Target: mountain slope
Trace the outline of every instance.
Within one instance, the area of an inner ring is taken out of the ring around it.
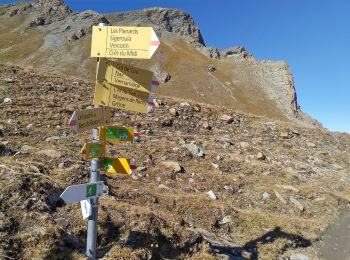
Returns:
[[[311,256],[323,231],[348,204],[350,200],[349,164],[350,148],[350,135],[334,133],[321,129],[302,128],[286,122],[274,122],[267,118],[236,112],[227,108],[173,98],[157,97],[158,106],[149,114],[143,114],[112,110],[111,125],[139,126],[142,141],[133,144],[123,143],[108,146],[109,154],[133,158],[139,168],[133,177],[121,175],[103,174],[102,179],[108,188],[108,194],[100,199],[98,234],[98,244],[99,256],[105,259],[222,259],[242,257],[250,259],[275,259],[302,252]],[[72,135],[67,121],[74,110],[88,108],[92,98],[95,82],[79,78],[37,71],[32,69],[0,65],[0,101],[8,97],[12,100],[0,104],[0,255],[6,259],[83,259],[86,239],[86,221],[82,219],[79,203],[64,205],[59,199],[59,195],[67,186],[89,182],[89,161],[82,160],[79,151],[85,142],[91,139],[91,133]],[[192,151],[193,143],[204,151],[204,156]]]
[[[114,25],[153,26],[163,43],[151,60],[133,61],[124,60],[146,68],[152,69],[163,82],[158,94],[174,96],[227,107],[272,118],[284,120],[291,120],[303,125],[319,127],[319,123],[305,115],[298,106],[292,75],[288,65],[280,61],[257,61],[242,48],[220,51],[214,48],[206,47],[199,29],[189,14],[176,9],[155,8],[130,12],[101,15],[91,11],[76,13],[72,11],[60,0],[40,0],[33,3],[23,3],[11,5],[1,5],[0,10],[0,58],[2,63],[13,64],[92,79],[95,75],[95,59],[89,58],[91,35],[91,26],[102,21],[107,21]]]

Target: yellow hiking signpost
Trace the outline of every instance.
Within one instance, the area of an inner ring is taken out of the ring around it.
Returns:
[[[147,70],[135,67],[131,65],[112,61],[105,59],[101,59],[97,75],[97,80],[101,82],[106,82],[113,85],[124,87],[140,91],[149,93],[155,89],[159,84],[152,72]]]
[[[88,219],[86,254],[89,259],[96,259],[97,229],[99,196],[103,194],[104,185],[100,178],[100,172],[115,174],[132,174],[136,167],[133,159],[107,157],[106,144],[115,144],[121,142],[133,142],[138,140],[139,134],[136,127],[126,127],[107,125],[108,120],[111,116],[109,107],[130,111],[145,113],[149,112],[154,105],[153,98],[149,95],[159,84],[152,72],[126,64],[108,60],[104,58],[150,59],[158,47],[160,43],[152,27],[132,27],[108,26],[104,23],[100,23],[99,26],[93,26],[92,31],[91,57],[97,57],[97,70],[95,90],[93,101],[95,108],[85,110],[75,111],[70,119],[69,123],[74,135],[89,130],[93,130],[92,142],[87,142],[81,150],[87,160],[91,159],[90,176],[90,183],[70,186],[60,195],[67,203],[80,202],[84,219]]]
[[[95,158],[99,158],[104,157],[106,153],[106,149],[105,145],[97,142],[88,142],[87,144],[86,142],[81,150],[81,154],[83,154],[85,155],[85,159],[87,160]]]
[[[93,102],[95,105],[99,105],[111,107],[120,109],[125,110],[146,113],[149,111],[149,106],[152,106],[153,100],[149,93],[135,90],[129,88],[117,86],[112,85],[105,82],[103,83],[96,81],[94,99],[93,97]]]
[[[110,111],[108,108],[102,107],[100,108],[96,108],[77,111],[74,112],[70,119],[69,124],[72,129],[74,135],[75,134],[80,133],[89,130],[91,130],[99,126],[103,125],[107,123],[110,117]]]
[[[109,158],[107,157],[103,159],[101,167],[101,170],[109,173],[116,174],[128,174],[128,175],[132,174],[134,169],[136,168],[133,160],[131,160],[124,158]]]
[[[103,127],[99,127],[99,139],[104,141],[105,142],[109,143],[128,142],[132,142],[139,137],[139,135],[135,128],[131,127],[127,127],[109,126],[101,126]]]
[[[152,27],[139,27],[117,26],[93,26],[92,34],[91,57],[119,58],[140,59],[150,59],[160,44],[159,40]]]

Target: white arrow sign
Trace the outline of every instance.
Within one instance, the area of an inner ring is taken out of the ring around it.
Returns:
[[[102,195],[104,186],[103,181],[98,181],[100,182],[75,185],[67,187],[63,193],[59,196],[67,203],[70,203],[77,202],[88,199],[92,199],[98,197]]]

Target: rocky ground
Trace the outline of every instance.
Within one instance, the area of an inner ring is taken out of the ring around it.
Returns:
[[[156,98],[158,105],[152,113],[146,115],[114,110],[112,121],[115,125],[139,126],[141,133],[140,143],[114,145],[109,147],[109,154],[134,159],[139,168],[133,177],[121,175],[103,175],[102,178],[108,188],[105,195],[100,199],[98,237],[99,257],[106,259],[242,259],[302,259],[297,257],[317,258],[315,247],[325,229],[350,202],[350,178],[349,173],[350,135],[320,129],[302,128],[287,122],[275,122],[268,119],[223,108],[160,96]],[[69,185],[87,182],[89,177],[89,162],[82,160],[79,151],[85,141],[90,140],[91,132],[73,136],[67,123],[73,111],[87,108],[92,101],[94,83],[57,74],[45,74],[24,68],[0,66],[0,102],[4,101],[0,107],[0,259],[84,259],[87,222],[82,219],[79,203],[66,205],[59,199],[60,193]]]

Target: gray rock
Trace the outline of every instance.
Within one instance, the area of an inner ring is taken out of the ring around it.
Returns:
[[[316,145],[314,143],[307,141],[309,142],[306,142],[307,147],[314,148],[316,148]]]
[[[235,119],[231,116],[225,114],[221,116],[220,119],[222,121],[224,121],[228,123],[229,124],[231,124],[234,120]]]
[[[36,150],[36,148],[32,146],[28,145],[23,145],[20,150],[20,152],[24,154],[28,154]]]
[[[178,111],[177,112],[175,108],[171,108],[169,111],[171,115],[175,116],[179,116],[179,112]]]
[[[187,102],[181,102],[180,105],[180,107],[190,107],[191,105]]]
[[[276,191],[274,189],[274,191],[276,198],[278,198],[282,203],[283,204],[287,204],[287,201],[281,196],[283,195],[281,195]]]
[[[217,69],[211,64],[207,66],[209,67],[207,68],[209,72],[213,72]]]
[[[4,98],[3,103],[3,104],[7,105],[11,105],[13,103],[12,99],[7,97],[8,98]]]
[[[290,260],[308,260],[311,259],[307,256],[303,254],[299,253],[294,253],[290,256]]]
[[[219,222],[220,225],[224,225],[232,222],[232,217],[228,215],[227,216],[223,216]]]
[[[14,83],[15,81],[15,80],[10,78],[6,78],[3,80],[7,83]]]
[[[265,192],[262,194],[262,198],[265,202],[266,201],[270,198],[270,194],[267,192]]]
[[[46,137],[45,141],[48,142],[59,140],[62,138],[58,136],[52,136],[47,138]]]
[[[292,197],[290,197],[290,201],[301,211],[304,211],[304,206],[297,200]]]
[[[211,190],[207,192],[208,197],[213,200],[216,200],[217,198],[217,197],[213,191]]]
[[[258,152],[256,156],[257,159],[260,160],[265,160],[266,158],[266,157],[262,152]]]
[[[225,57],[241,60],[254,60],[254,59],[251,53],[247,52],[244,46],[236,46],[224,50],[222,51],[222,55]]]
[[[212,128],[212,127],[208,122],[204,122],[202,126],[203,126],[203,128],[207,130],[211,130]]]
[[[62,155],[57,151],[52,149],[46,149],[44,150],[38,151],[37,154],[46,156],[52,158],[58,158]]]
[[[177,173],[178,173],[182,172],[183,168],[181,167],[180,163],[172,161],[164,161],[160,163],[167,168],[172,170],[172,172]]]
[[[185,144],[184,147],[186,148],[190,151],[192,155],[199,157],[204,157],[205,155],[204,151],[198,146],[192,142],[193,143]]]

